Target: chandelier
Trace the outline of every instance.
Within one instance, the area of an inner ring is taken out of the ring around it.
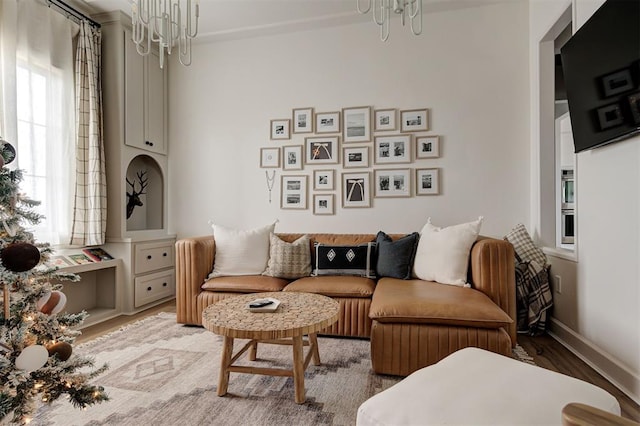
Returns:
[[[165,54],[170,55],[174,47],[179,50],[179,60],[182,65],[187,66],[191,65],[191,41],[198,33],[199,1],[186,0],[186,5],[184,0],[132,0],[132,38],[139,54],[145,56],[151,52],[151,42],[158,43],[159,63],[162,69],[164,65]]]
[[[422,0],[368,0],[368,6],[364,10],[360,4],[360,0],[356,0],[358,13],[365,14],[373,9],[372,13],[373,21],[380,26],[380,39],[385,42],[388,40],[390,32],[390,23],[391,11],[400,15],[403,27],[408,19],[410,23],[411,32],[415,35],[422,34]]]

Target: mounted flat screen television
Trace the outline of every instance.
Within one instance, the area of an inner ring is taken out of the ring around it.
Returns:
[[[640,133],[640,0],[607,0],[592,16],[567,42],[561,49],[561,56],[576,153],[618,141]]]

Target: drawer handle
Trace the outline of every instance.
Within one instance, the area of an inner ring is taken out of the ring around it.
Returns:
[[[164,254],[163,252],[163,257],[166,257],[167,255],[166,251]]]
[[[163,287],[166,287],[168,284],[167,283],[163,283]]]
[[[152,258],[151,254],[150,256],[149,254],[147,257],[148,260],[151,260]]]
[[[152,289],[153,288],[149,286],[148,288],[147,286],[147,291],[151,291]]]

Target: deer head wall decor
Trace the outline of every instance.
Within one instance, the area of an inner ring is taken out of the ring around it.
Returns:
[[[129,219],[132,214],[135,207],[138,206],[143,206],[143,204],[139,197],[141,195],[145,194],[144,190],[147,186],[148,182],[148,178],[146,176],[147,171],[140,172],[136,172],[137,179],[140,185],[140,190],[136,192],[135,186],[136,186],[135,182],[132,183],[127,177],[126,180],[127,184],[131,186],[131,192],[127,192],[126,218]]]

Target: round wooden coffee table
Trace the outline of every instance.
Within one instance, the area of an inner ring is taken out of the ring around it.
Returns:
[[[295,389],[295,402],[299,404],[305,402],[304,372],[312,358],[315,365],[320,365],[320,360],[317,339],[317,333],[336,322],[338,317],[339,303],[328,297],[316,294],[292,292],[272,292],[240,295],[222,300],[206,308],[203,312],[203,324],[206,329],[220,335],[224,336],[223,349],[217,395],[222,396],[227,393],[230,372],[293,377]],[[263,343],[293,345],[293,368],[289,370],[276,368],[253,367],[233,365],[236,360],[250,348],[249,359],[255,361],[258,342]],[[247,309],[247,304],[254,300],[268,297],[278,299],[281,303],[275,312],[261,313],[252,312]],[[234,355],[233,348],[235,338],[251,340]],[[310,346],[305,358],[303,346]],[[308,335],[308,340],[303,339],[303,335]]]

